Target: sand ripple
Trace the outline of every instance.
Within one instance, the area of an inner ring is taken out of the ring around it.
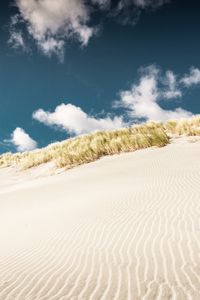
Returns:
[[[20,189],[14,188],[12,174],[4,170],[0,170],[0,177],[5,173],[8,178],[0,195],[0,300],[65,300],[69,299],[86,300],[118,300],[181,299],[200,299],[200,142],[195,143],[175,143],[161,149],[149,149],[113,157],[107,157],[94,163],[71,170],[63,174],[34,180],[34,184],[24,182]]]

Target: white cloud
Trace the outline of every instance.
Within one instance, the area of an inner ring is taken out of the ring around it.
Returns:
[[[11,140],[10,141],[14,144],[17,149],[17,151],[21,151],[19,152],[32,150],[36,148],[37,148],[37,144],[24,130],[24,129],[17,127],[13,132],[11,136]]]
[[[120,94],[120,100],[114,104],[123,107],[128,111],[129,118],[136,119],[140,119],[164,121],[168,119],[175,119],[189,117],[193,114],[190,112],[177,107],[174,111],[164,109],[157,103],[161,100],[171,98],[173,94],[175,97],[179,96],[178,91],[176,92],[174,89],[175,78],[172,72],[168,71],[164,79],[160,77],[159,71],[155,66],[151,66],[145,69],[145,73],[141,77],[139,83],[132,86],[131,90],[122,91]],[[164,81],[165,86],[168,81],[168,90],[159,85]]]
[[[75,134],[76,135],[85,133],[97,130],[103,130],[114,129],[119,128],[125,126],[122,117],[117,117],[111,118],[109,115],[104,118],[96,118],[85,113],[81,108],[71,104],[62,104],[57,106],[54,112],[50,112],[40,109],[33,113],[33,118],[49,126],[57,126],[63,129],[71,134]]]
[[[28,31],[37,43],[38,47],[46,54],[50,55],[53,53],[63,56],[63,49],[66,38],[76,38],[83,45],[87,45],[90,38],[96,30],[86,25],[89,20],[89,9],[83,0],[58,0],[54,1],[50,0],[16,0],[16,4],[19,10],[18,22],[16,22],[15,27],[21,21],[23,20],[27,26]]]
[[[167,87],[167,90],[163,92],[163,94],[164,98],[168,99],[180,97],[182,96],[182,92],[181,91],[178,87],[178,86],[175,74],[171,71],[167,71],[164,79],[164,83]]]
[[[189,86],[200,84],[200,69],[192,67],[191,66],[190,73],[185,75],[185,76],[179,81],[187,87],[191,87]]]
[[[174,99],[182,97],[183,94],[181,88],[180,80],[177,80],[177,76],[172,71],[168,71],[163,74],[160,69],[153,65],[141,69],[141,76],[138,83],[133,85],[129,90],[121,91],[120,94],[120,99],[113,104],[113,108],[121,107],[124,111],[124,115],[112,117],[108,114],[103,118],[99,118],[86,114],[81,108],[71,104],[61,104],[56,107],[55,111],[51,112],[40,109],[33,113],[33,118],[46,125],[51,126],[56,126],[71,134],[77,135],[97,130],[108,130],[123,127],[132,124],[137,120],[146,119],[144,120],[164,121],[171,119],[187,118],[192,116],[191,112],[178,107],[173,110],[163,108],[160,104],[163,100]]]
[[[52,53],[56,54],[59,58],[62,63],[64,59],[64,41],[62,40],[58,40],[52,37],[48,37],[40,43],[38,45],[41,50],[45,55],[50,56],[52,55]]]
[[[110,0],[26,0],[14,0],[19,11],[20,12],[11,18],[10,43],[16,47],[23,46],[21,27],[26,27],[30,37],[31,36],[41,51],[48,56],[55,54],[63,61],[64,53],[64,47],[67,40],[72,39],[78,40],[82,46],[87,45],[90,39],[97,31],[98,27],[90,26],[89,24],[92,18],[92,14],[96,11],[103,12],[103,16],[120,18],[124,24],[128,22],[135,24],[138,17],[138,12],[145,9],[156,8],[169,1],[166,0],[118,0],[115,4]]]

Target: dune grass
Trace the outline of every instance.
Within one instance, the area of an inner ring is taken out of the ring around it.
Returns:
[[[200,116],[196,116],[188,119],[172,120],[171,120],[165,123],[166,131],[169,135],[170,134],[178,136],[184,135],[189,136],[200,136]]]
[[[28,152],[12,154],[13,153],[7,153],[0,156],[0,167],[14,166],[18,166],[22,169],[26,169],[37,166],[47,162],[53,161],[58,168],[64,168],[68,169],[82,164],[94,161],[104,156],[134,151],[154,146],[158,147],[162,147],[168,144],[171,136],[189,135],[194,136],[200,135],[200,116],[189,119],[168,121],[166,124],[151,122],[133,126],[129,128],[125,128],[112,131],[101,131],[69,139],[59,143],[52,144],[44,148]]]

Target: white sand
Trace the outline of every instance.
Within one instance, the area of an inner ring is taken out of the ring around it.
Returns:
[[[162,149],[149,149],[127,154],[104,158],[96,162],[76,168],[55,176],[46,176],[41,172],[41,168],[21,173],[11,169],[0,169],[0,300],[32,300],[103,299],[107,300],[116,299],[147,299],[200,299],[200,142],[189,143],[180,140]]]

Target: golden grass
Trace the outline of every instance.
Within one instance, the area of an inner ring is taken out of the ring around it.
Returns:
[[[18,166],[23,169],[27,169],[53,160],[58,168],[71,168],[75,166],[94,161],[105,155],[119,154],[120,153],[129,152],[154,146],[161,147],[167,145],[170,141],[171,136],[189,135],[194,136],[200,135],[200,116],[189,119],[168,121],[166,124],[152,122],[133,126],[129,128],[125,128],[112,131],[101,131],[69,139],[59,143],[52,144],[44,148],[28,152],[12,154],[13,153],[7,153],[0,156],[0,167],[14,166]]]
[[[167,133],[169,134],[181,136],[181,135],[192,136],[199,136],[200,134],[200,116],[196,116],[188,119],[172,120],[171,120],[167,122],[165,126],[166,128]]]

